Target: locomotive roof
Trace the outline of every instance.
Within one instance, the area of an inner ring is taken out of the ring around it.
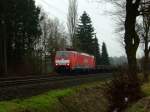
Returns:
[[[94,56],[86,53],[75,51],[67,51],[63,50],[65,51],[56,51],[59,52],[69,52],[76,53],[80,53],[81,55],[90,56],[94,57]]]

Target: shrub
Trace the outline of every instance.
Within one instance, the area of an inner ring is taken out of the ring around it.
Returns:
[[[120,72],[119,74],[115,74],[113,79],[108,83],[105,84],[106,88],[105,89],[106,94],[105,94],[109,102],[109,112],[115,111],[119,112],[126,108],[126,107],[128,104],[133,102],[139,99],[140,97],[141,99],[142,94],[139,81],[135,80],[135,82],[130,81],[128,75],[126,74],[124,74]]]

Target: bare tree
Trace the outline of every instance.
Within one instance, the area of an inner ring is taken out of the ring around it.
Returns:
[[[142,0],[112,0],[111,4],[112,3],[116,3],[114,4],[117,5],[118,10],[116,13],[119,18],[118,26],[119,24],[119,26],[117,30],[122,33],[120,34],[125,36],[120,36],[123,37],[124,43],[123,43],[125,48],[127,57],[128,65],[128,70],[127,74],[121,73],[121,75],[119,75],[123,78],[117,79],[115,79],[113,83],[112,81],[110,88],[111,86],[112,91],[113,92],[109,91],[110,96],[113,100],[110,104],[115,110],[117,107],[117,111],[121,111],[118,109],[123,107],[120,105],[124,105],[122,106],[126,107],[126,105],[122,99],[124,98],[128,98],[128,102],[132,102],[138,100],[141,96],[140,82],[138,78],[137,71],[137,63],[136,54],[138,47],[140,43],[140,36],[138,30],[139,30],[137,26],[137,17],[139,17],[142,13],[143,12],[141,9],[140,4],[142,4]],[[121,96],[121,97],[116,96],[114,93],[118,93],[119,90],[118,87],[123,89],[120,90]],[[144,8],[144,13],[147,13],[149,8]],[[124,70],[123,72],[125,72]],[[118,76],[116,77],[118,78]],[[119,104],[118,102],[119,100]],[[122,10],[119,10],[120,9]],[[112,112],[112,109],[111,110]]]
[[[68,23],[67,23],[69,34],[71,41],[72,46],[75,47],[74,43],[75,45],[75,35],[77,23],[78,16],[77,11],[77,0],[69,0],[68,16],[67,19],[68,17]]]
[[[130,0],[132,1],[125,0],[119,1],[121,0],[118,0],[111,2],[116,5],[117,11],[112,13],[112,14],[117,16],[117,25],[116,32],[120,34],[121,38],[119,40],[124,47],[125,47],[128,58],[132,56],[130,55],[133,53],[135,58],[136,56],[136,52],[139,45],[139,41],[140,35],[138,35],[140,31],[144,29],[138,27],[140,26],[136,20],[137,17],[141,15],[143,18],[143,20],[145,28],[144,28],[145,31],[143,32],[146,37],[145,38],[145,39],[143,38],[145,45],[145,51],[147,52],[146,54],[148,57],[148,39],[147,41],[149,29],[148,27],[149,21],[150,20],[148,16],[149,14],[150,8],[149,10],[150,3],[146,0]],[[122,33],[125,33],[125,37],[121,36],[124,34]],[[131,22],[135,24],[133,24],[129,23]],[[130,54],[128,53],[131,52],[133,52]],[[134,61],[131,59],[130,59],[130,60]],[[131,19],[133,20],[128,20]],[[128,50],[131,49],[130,51]],[[131,66],[130,63],[129,65]],[[130,26],[131,28],[129,28]],[[130,32],[130,36],[129,34]],[[131,26],[132,24],[132,27]]]
[[[136,23],[136,19],[139,13],[138,10],[140,3],[141,0],[126,0],[126,10],[125,27],[125,34],[124,38],[125,44],[125,48],[127,56],[128,62],[128,67],[129,71],[128,76],[131,83],[132,81],[132,85],[134,88],[133,92],[135,93],[137,92],[138,94],[139,88],[140,88],[138,79],[137,74],[137,65],[136,54],[140,41],[139,37],[135,29]]]
[[[65,28],[63,25],[63,24],[60,23],[58,19],[53,19],[55,20],[49,20],[48,23],[48,27],[49,31],[48,36],[48,47],[49,51],[55,51],[60,49],[61,48],[65,48],[66,44],[67,46],[66,40],[67,42],[66,37],[67,39]]]
[[[119,26],[117,30],[120,32],[121,32],[121,36],[123,41],[123,45],[124,45],[127,57],[128,63],[128,70],[127,75],[128,79],[127,81],[132,89],[131,91],[132,95],[131,96],[130,101],[133,101],[139,98],[140,96],[140,85],[139,80],[137,74],[137,61],[136,56],[137,50],[139,46],[140,42],[140,39],[136,29],[137,19],[137,18],[140,14],[139,12],[141,0],[112,0],[111,3],[115,3],[115,4],[117,7],[118,8],[116,13],[119,18],[118,24]],[[119,10],[120,9],[122,10]]]
[[[65,29],[65,28],[62,23],[61,25],[58,19],[53,19],[55,20],[49,20],[48,23],[49,35],[48,33],[47,48],[48,50],[51,55],[51,59],[52,65],[54,61],[54,57],[57,50],[64,49],[67,45],[68,44],[67,41],[67,35]]]
[[[42,72],[46,73],[47,69],[46,71],[47,66],[46,68],[46,62],[47,48],[48,33],[49,29],[48,28],[48,16],[43,10],[41,13],[41,19],[42,19],[40,23],[41,28],[42,30],[42,34],[40,40],[40,49],[42,56],[41,58],[45,57],[44,58],[44,71]]]
[[[141,40],[144,44],[144,63],[143,67],[144,71],[144,80],[147,81],[148,81],[148,75],[149,67],[148,67],[150,62],[149,61],[150,45],[149,47],[150,39],[150,0],[148,4],[146,0],[143,0],[141,4],[141,10],[142,14],[143,22],[141,30],[142,30],[141,35]]]
[[[44,73],[48,72],[47,71],[47,58],[48,60],[47,56],[48,56],[50,60],[51,57],[51,62],[53,62],[54,58],[55,52],[61,48],[65,48],[65,47],[67,44],[67,35],[65,29],[65,27],[60,22],[57,18],[53,19],[52,19],[49,17],[48,16],[43,10],[41,13],[41,19],[42,17],[40,24],[42,30],[42,34],[40,39],[37,45],[37,49],[39,49],[40,50],[42,54],[42,58],[43,62],[42,62],[44,66]]]
[[[136,100],[138,97],[139,99],[140,93],[140,87],[139,80],[137,74],[137,65],[136,54],[138,47],[140,43],[140,39],[138,33],[137,35],[136,26],[136,20],[137,18],[140,14],[140,5],[142,1],[143,0],[126,0],[126,9],[125,26],[125,33],[124,37],[125,47],[126,52],[128,61],[128,74],[130,85],[132,89],[133,94],[132,97],[131,101]]]

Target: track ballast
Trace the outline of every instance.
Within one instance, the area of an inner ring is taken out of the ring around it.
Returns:
[[[4,78],[0,78],[0,100],[8,100],[18,98],[22,98],[29,97],[35,95],[37,95],[50,90],[55,89],[60,89],[70,87],[77,86],[81,84],[88,83],[94,81],[104,80],[110,78],[111,78],[112,74],[110,73],[101,73],[103,74],[98,73],[98,74],[79,75],[73,75],[69,76],[68,74],[66,75],[48,76],[50,75],[32,76],[28,77]]]

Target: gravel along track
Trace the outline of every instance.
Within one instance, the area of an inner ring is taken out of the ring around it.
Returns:
[[[78,86],[78,85],[94,81],[104,80],[112,77],[112,74],[110,73],[100,74],[100,73],[98,74],[82,75],[70,76],[66,75],[68,76],[62,75],[64,76],[46,76],[28,77],[10,78],[6,78],[0,79],[0,100],[9,100],[17,98],[22,98],[29,97],[35,95],[37,95],[50,90],[55,89],[60,89],[69,87]]]

